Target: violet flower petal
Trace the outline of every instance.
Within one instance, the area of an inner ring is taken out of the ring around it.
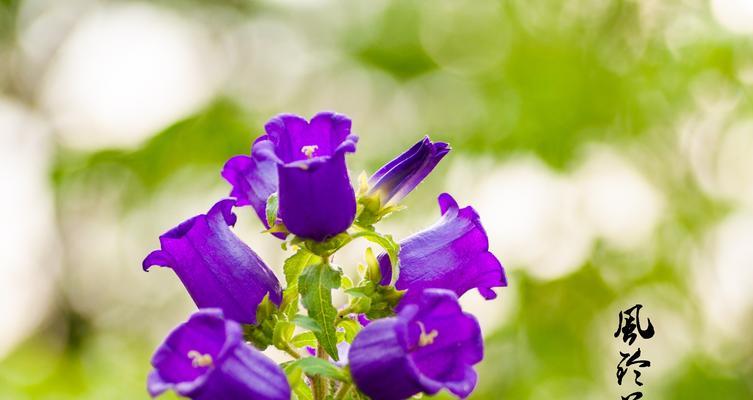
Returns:
[[[451,149],[447,143],[441,142],[433,142],[426,136],[410,148],[382,167],[369,178],[368,184],[370,188],[368,194],[379,196],[381,206],[397,203],[415,188],[436,166]]]
[[[193,314],[188,321],[175,328],[158,348],[152,359],[153,369],[148,377],[147,386],[150,396],[155,397],[168,390],[173,390],[180,395],[199,400],[228,399],[277,400],[289,400],[291,390],[284,373],[274,362],[252,347],[243,342],[242,329],[238,323],[224,319],[220,309],[202,309]]]
[[[278,190],[277,163],[273,160],[254,153],[254,149],[259,142],[268,140],[266,134],[256,139],[251,150],[251,155],[238,155],[231,158],[225,164],[221,173],[222,177],[233,186],[229,196],[237,198],[236,206],[251,206],[266,228],[270,228],[266,215],[267,198]],[[284,239],[286,234],[276,233],[275,236]]]
[[[235,224],[236,217],[232,210],[235,199],[223,199],[216,203],[207,214],[200,214],[184,222],[160,236],[161,249],[153,251],[144,260],[142,264],[145,271],[153,265],[169,267],[176,273],[199,308],[216,307],[221,308],[227,317],[242,323],[254,324],[256,320],[256,309],[267,294],[272,302],[279,305],[282,299],[282,290],[279,282],[274,274],[264,263],[255,252],[237,237],[228,227]]]
[[[374,400],[391,400],[404,399],[420,392],[434,394],[444,388],[463,398],[469,396],[477,383],[477,376],[472,367],[483,359],[483,342],[479,325],[475,317],[462,311],[454,293],[443,289],[425,289],[419,298],[405,304],[397,316],[374,321],[364,328],[353,341],[349,354],[351,373],[358,388]]]
[[[268,140],[262,140],[255,145],[255,155],[277,162],[279,185],[279,217],[290,232],[302,237],[320,241],[345,231],[354,220],[356,209],[355,193],[351,185],[345,161],[345,154],[355,152],[357,136],[350,134],[351,121],[343,115],[331,113],[319,113],[308,122],[300,117],[288,114],[279,115],[268,122],[265,127]]]
[[[442,216],[434,225],[400,242],[400,250],[398,255],[400,272],[395,287],[401,290],[408,290],[403,301],[417,295],[423,288],[439,288],[450,289],[460,296],[472,288],[477,288],[486,299],[493,299],[497,295],[491,288],[507,286],[507,281],[504,269],[500,262],[489,250],[488,237],[480,221],[480,217],[472,207],[459,208],[457,203],[449,194],[445,193],[438,198]],[[382,276],[382,285],[389,284],[392,273],[390,260],[386,254],[379,254],[378,259]]]

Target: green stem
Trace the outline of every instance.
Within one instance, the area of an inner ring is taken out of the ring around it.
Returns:
[[[352,308],[349,306],[343,309],[338,312],[338,318],[343,318],[352,313],[353,313]]]
[[[320,376],[320,383],[321,395],[322,395],[321,399],[326,399],[329,390],[328,386],[328,382],[326,378]],[[328,362],[329,362],[328,356],[322,344],[318,345],[316,353],[318,358],[323,359]]]
[[[346,397],[352,386],[352,385],[353,384],[345,382],[347,383],[342,383],[336,394],[334,399],[337,400],[344,400]]]
[[[313,395],[314,400],[325,400],[327,396],[328,388],[326,379],[319,375],[315,375],[312,377]],[[316,356],[320,358],[327,360],[327,356],[326,352],[322,346],[318,345],[316,352]]]
[[[289,343],[285,342],[284,342],[282,346],[284,346],[280,349],[284,351],[288,354],[295,359],[300,359],[301,357],[300,353],[297,352]]]
[[[312,381],[312,389],[313,399],[316,400],[324,400],[325,397],[324,397],[321,378],[319,375],[315,375],[311,377]]]

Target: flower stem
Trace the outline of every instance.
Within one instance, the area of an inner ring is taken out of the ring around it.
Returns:
[[[323,346],[320,344],[317,349],[317,357],[326,361],[329,362],[329,358]],[[322,398],[325,398],[329,391],[328,382],[326,378],[322,377],[321,380],[321,384],[323,392],[324,397]]]
[[[352,386],[352,384],[350,383],[342,383],[342,384],[335,395],[334,399],[337,400],[344,400],[346,397]]]
[[[338,312],[338,316],[339,318],[343,318],[349,314],[353,313],[352,308],[349,306],[343,309]]]
[[[301,359],[301,355],[289,344],[290,343],[284,342],[282,346],[284,346],[280,349],[284,351],[288,354],[295,359]]]
[[[321,376],[317,375],[312,378],[313,384],[313,394],[314,400],[325,400],[327,396],[328,388],[326,379]],[[322,345],[318,345],[316,353],[316,357],[327,360],[327,355]]]

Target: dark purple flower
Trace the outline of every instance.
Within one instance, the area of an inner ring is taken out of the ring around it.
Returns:
[[[351,373],[358,388],[374,400],[393,400],[404,399],[420,392],[435,394],[444,387],[459,397],[467,397],[476,386],[477,376],[472,367],[483,359],[483,343],[478,322],[472,315],[462,312],[455,293],[441,289],[426,289],[417,301],[405,304],[397,316],[373,321],[356,336],[350,348],[349,355]]]
[[[451,149],[447,143],[432,141],[426,136],[406,151],[382,167],[370,177],[368,182],[369,190],[368,194],[379,196],[381,206],[397,203],[416,187],[435,167],[440,161]]]
[[[291,390],[284,372],[275,363],[260,352],[244,342],[241,325],[233,321],[224,319],[220,309],[201,309],[192,315],[189,320],[174,329],[156,351],[151,362],[154,368],[149,375],[147,385],[150,396],[155,397],[170,389],[183,396],[198,400],[234,399],[265,400],[290,400]]]
[[[477,288],[482,296],[490,300],[496,297],[493,287],[508,286],[504,270],[500,262],[489,250],[488,237],[475,210],[470,206],[460,209],[456,201],[446,192],[438,198],[442,216],[437,223],[425,230],[409,237],[400,242],[399,261],[399,276],[395,287],[400,290],[408,290],[403,301],[417,295],[423,288],[439,288],[450,289],[460,296],[472,288]],[[389,284],[392,275],[391,264],[386,254],[381,254],[378,258],[382,275],[382,285]]]
[[[267,134],[256,141],[253,147],[250,162],[257,163],[256,172],[265,168],[257,165],[272,160],[277,166],[279,201],[278,215],[287,229],[298,236],[320,241],[344,231],[349,228],[355,216],[356,208],[355,194],[350,182],[345,161],[345,154],[356,150],[357,136],[350,133],[351,121],[344,115],[325,112],[316,115],[308,122],[299,116],[284,114],[271,119],[265,126]],[[271,188],[271,173],[257,173],[254,177],[245,179],[249,187],[257,185]],[[234,191],[243,192],[243,179],[233,179]],[[269,190],[259,193],[257,197],[262,198]],[[230,165],[235,169],[236,160]]]
[[[230,196],[237,198],[236,206],[252,206],[259,218],[266,228],[270,228],[266,215],[266,207],[269,196],[278,191],[277,163],[273,160],[254,154],[254,149],[258,142],[267,140],[267,135],[257,138],[251,150],[251,155],[240,155],[230,158],[224,166],[221,174],[232,186]],[[274,235],[282,239],[287,235],[278,232]]]
[[[228,227],[235,224],[236,217],[232,210],[235,199],[223,199],[215,204],[207,214],[201,214],[189,219],[160,236],[161,249],[151,252],[142,263],[144,270],[148,270],[152,265],[170,267],[177,274],[198,307],[202,308],[211,307],[221,308],[227,317],[242,323],[255,324],[257,307],[268,293],[272,302],[279,305],[282,299],[282,291],[279,282],[272,271],[268,268],[255,252],[237,237]]]

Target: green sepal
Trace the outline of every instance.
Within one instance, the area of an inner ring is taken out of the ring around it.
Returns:
[[[381,282],[382,276],[380,267],[377,259],[374,255],[372,250],[370,247],[366,249],[365,254],[366,268],[365,275],[366,279],[377,283]]]
[[[352,288],[344,291],[352,297],[350,302],[348,308],[350,312],[359,314],[368,312],[371,308],[371,296],[373,291],[366,293],[365,288],[361,287]]]
[[[352,297],[348,308],[354,313],[364,313],[368,319],[376,319],[393,316],[395,307],[402,298],[405,292],[404,290],[398,290],[391,286],[384,286],[369,280],[365,280],[357,287],[344,291]]]
[[[351,241],[352,239],[348,233],[343,232],[324,241],[320,242],[312,240],[304,240],[303,245],[307,250],[324,258],[328,257]]]
[[[385,250],[390,259],[392,267],[392,276],[389,285],[394,286],[399,274],[398,255],[401,246],[393,239],[391,235],[383,235],[373,230],[367,229],[363,229],[351,235],[354,239],[360,237],[377,244]],[[381,280],[381,271],[379,274],[379,280],[374,281],[377,283]],[[374,268],[378,269],[378,263]],[[372,276],[376,274],[376,272],[372,272]]]
[[[360,323],[352,319],[348,318],[345,318],[338,322],[338,328],[342,329],[344,334],[344,338],[347,343],[352,343],[355,337],[360,331],[362,327]]]
[[[274,191],[268,198],[266,202],[265,209],[265,217],[267,224],[270,228],[262,232],[265,233],[284,233],[288,234],[289,232],[285,226],[277,217],[278,213],[279,201],[278,193]]]
[[[357,203],[357,216],[355,222],[356,225],[366,228],[370,228],[371,227],[392,213],[400,211],[407,207],[398,204],[384,205],[383,207],[378,193],[369,195],[363,194],[358,196]]]
[[[335,361],[339,360],[336,347],[337,339],[335,324],[337,316],[337,310],[332,304],[331,290],[339,288],[341,280],[341,272],[334,269],[328,264],[319,264],[306,267],[299,279],[299,289],[304,307],[308,310],[308,316],[319,325],[320,331],[315,333],[319,343],[324,349]]]
[[[284,350],[288,347],[287,343],[290,341],[293,336],[295,328],[295,324],[291,322],[285,321],[278,321],[275,326],[273,330],[273,343],[275,347],[279,349]]]
[[[277,222],[278,209],[279,205],[279,197],[277,192],[273,192],[268,198],[266,202],[265,211],[266,218],[267,224],[271,227],[275,226]]]
[[[243,325],[244,335],[245,340],[249,341],[258,349],[263,350],[274,343],[274,334],[276,326],[279,320],[279,310],[269,298],[267,294],[257,308],[256,319],[257,323],[254,325]]]

